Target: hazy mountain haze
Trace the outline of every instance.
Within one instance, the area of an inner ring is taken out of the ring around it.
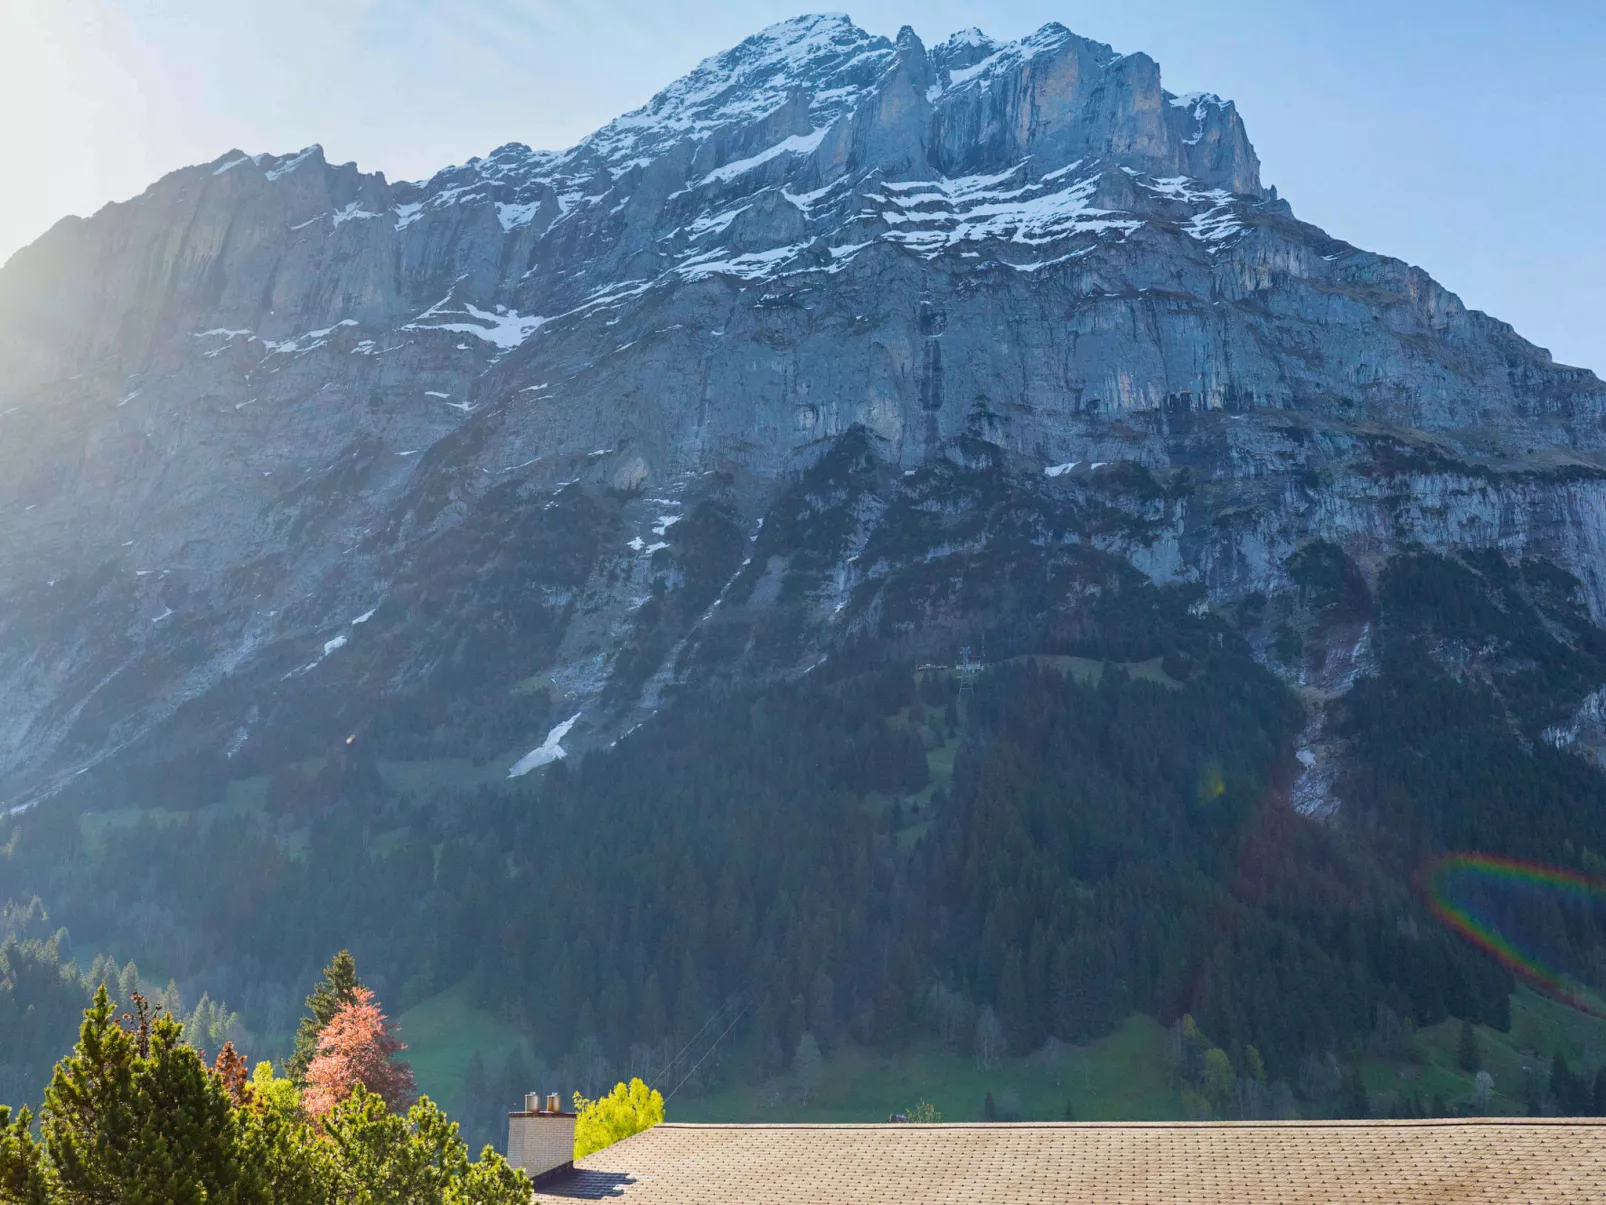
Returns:
[[[197,3],[192,0],[9,0],[0,7],[0,100],[12,116],[0,126],[0,159],[10,180],[0,195],[0,259],[39,235],[60,217],[133,196],[171,168],[211,160],[228,147],[283,153],[319,141],[333,162],[350,159],[393,180],[419,178],[514,139],[536,147],[563,148],[755,27],[802,11],[798,0],[702,0],[660,6],[639,0],[467,0],[449,5],[413,0],[372,0]],[[1266,175],[1309,219],[1354,242],[1428,267],[1470,304],[1500,314],[1564,362],[1606,368],[1606,336],[1597,315],[1606,239],[1595,217],[1606,171],[1585,146],[1606,116],[1606,85],[1596,67],[1606,46],[1603,7],[1578,0],[1531,5],[1357,2],[1284,5],[1262,0],[1226,0],[1208,6],[1153,0],[1110,6],[1071,0],[941,0],[916,7],[868,0],[851,11],[861,27],[890,37],[906,21],[928,38],[976,24],[996,37],[1017,37],[1052,19],[1125,52],[1142,48],[1159,60],[1172,89],[1209,88],[1235,100],[1254,128]]]

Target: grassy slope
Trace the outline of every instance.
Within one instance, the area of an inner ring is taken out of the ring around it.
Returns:
[[[1541,1086],[1547,1081],[1553,1054],[1560,1049],[1575,1072],[1606,1059],[1606,1021],[1584,1014],[1521,987],[1512,999],[1512,1028],[1508,1034],[1481,1026],[1476,1027],[1482,1066],[1493,1076],[1495,1091],[1488,1113],[1500,1115],[1526,1114],[1525,1080],[1536,1075]],[[1418,1066],[1369,1061],[1362,1070],[1375,1109],[1386,1108],[1391,1097],[1402,1090],[1419,1094],[1426,1103],[1437,1093],[1452,1107],[1471,1100],[1474,1076],[1457,1067],[1459,1022],[1447,1021],[1419,1032],[1417,1046],[1424,1060]]]
[[[734,1084],[702,1097],[674,1097],[668,1111],[673,1120],[696,1122],[875,1122],[928,1100],[947,1121],[980,1120],[985,1096],[990,1091],[1003,1119],[1063,1120],[1067,1101],[1077,1120],[1165,1120],[1186,1116],[1173,1080],[1166,1030],[1149,1016],[1134,1015],[1112,1034],[1081,1047],[1067,1047],[1056,1066],[1038,1056],[1005,1060],[984,1072],[971,1060],[922,1041],[892,1057],[846,1045],[827,1057],[820,1083],[805,1105],[790,1076],[758,1084]],[[1477,1028],[1482,1064],[1496,1080],[1490,1114],[1525,1114],[1525,1066],[1544,1081],[1553,1051],[1561,1049],[1575,1069],[1606,1056],[1606,1024],[1523,989],[1514,997],[1511,1033]],[[470,1003],[465,985],[458,985],[411,1009],[399,1019],[421,1090],[451,1110],[459,1109],[463,1077],[473,1053],[480,1052],[493,1071],[519,1042],[517,1033]],[[1438,1094],[1453,1108],[1470,1101],[1474,1079],[1456,1066],[1459,1024],[1451,1021],[1419,1031],[1416,1043],[1421,1062],[1366,1061],[1362,1067],[1375,1112],[1385,1114],[1398,1092],[1416,1093],[1427,1104]]]
[[[946,1121],[979,1120],[985,1095],[991,1092],[1003,1115],[1017,1114],[1021,1119],[1063,1119],[1067,1099],[1077,1119],[1157,1119],[1182,1116],[1180,1100],[1171,1086],[1164,1029],[1147,1016],[1132,1016],[1117,1032],[1084,1047],[1068,1047],[1058,1067],[1049,1067],[1039,1058],[1007,1059],[983,1073],[972,1060],[922,1044],[892,1058],[851,1046],[838,1049],[826,1061],[820,1085],[804,1105],[788,1077],[760,1085],[734,1085],[700,1098],[678,1097],[671,1102],[668,1114],[677,1121],[874,1122],[914,1106],[920,1100],[931,1102]]]
[[[474,1054],[479,1051],[493,1075],[521,1040],[518,1034],[489,1013],[473,1005],[465,982],[423,1001],[399,1016],[400,1036],[408,1045],[407,1057],[412,1064],[420,1091],[439,1103],[450,1112],[460,1108],[459,1098],[466,1070]]]

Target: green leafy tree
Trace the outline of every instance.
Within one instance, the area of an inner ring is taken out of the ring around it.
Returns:
[[[633,1078],[629,1084],[618,1083],[611,1093],[596,1100],[589,1100],[575,1092],[574,1103],[578,1116],[576,1124],[574,1156],[577,1160],[662,1122],[664,1117],[664,1101],[660,1092],[649,1088],[640,1078]]]
[[[271,1062],[264,1061],[258,1063],[254,1069],[250,1082],[251,1096],[259,1107],[287,1118],[294,1118],[300,1113],[301,1091],[295,1083],[287,1077],[275,1076]]]
[[[1267,1074],[1263,1058],[1255,1045],[1249,1045],[1245,1052],[1245,1071],[1249,1078],[1264,1085],[1267,1081]]]
[[[288,1076],[298,1084],[304,1082],[307,1069],[318,1052],[318,1040],[323,1030],[342,1007],[355,1001],[358,992],[364,986],[357,977],[354,958],[348,950],[341,949],[325,968],[323,980],[304,1001],[311,1015],[303,1017],[298,1027],[293,1052],[286,1066]]]
[[[1203,1075],[1203,1091],[1206,1098],[1217,1113],[1224,1113],[1232,1100],[1236,1081],[1236,1076],[1229,1057],[1226,1052],[1215,1046],[1205,1053]]]

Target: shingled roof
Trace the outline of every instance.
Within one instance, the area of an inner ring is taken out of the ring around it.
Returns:
[[[536,1202],[619,1201],[626,1205],[1168,1205],[1559,1205],[1606,1201],[1606,1122],[1583,1119],[1466,1119],[1419,1121],[1212,1123],[1041,1123],[940,1125],[661,1125],[582,1160],[568,1176],[537,1191]]]

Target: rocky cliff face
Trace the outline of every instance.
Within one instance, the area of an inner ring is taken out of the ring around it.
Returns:
[[[1606,386],[1462,304],[1418,269],[1357,249],[1303,222],[1260,179],[1260,165],[1231,102],[1165,92],[1157,65],[1050,26],[1012,44],[970,30],[929,49],[907,28],[891,43],[836,17],[806,17],[763,30],[563,153],[510,145],[420,183],[393,183],[309,148],[291,156],[231,154],[169,175],[134,200],[59,225],[0,272],[0,797],[26,805],[94,770],[95,790],[217,798],[224,784],[374,729],[391,758],[472,756],[502,774],[614,736],[659,705],[688,674],[796,671],[867,635],[938,653],[978,620],[964,590],[914,585],[1028,567],[1048,549],[1093,548],[1127,557],[1159,581],[1200,582],[1216,607],[1285,586],[1287,556],[1315,535],[1342,545],[1366,568],[1405,543],[1545,557],[1579,575],[1592,614],[1606,614]],[[1348,661],[1291,668],[1314,691],[1341,690],[1365,649],[1360,632]]]

